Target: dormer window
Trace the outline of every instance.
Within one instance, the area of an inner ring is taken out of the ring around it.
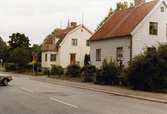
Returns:
[[[162,13],[163,11],[164,13],[165,9],[162,5],[161,10]]]

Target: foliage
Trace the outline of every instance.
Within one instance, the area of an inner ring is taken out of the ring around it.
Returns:
[[[44,75],[49,75],[50,73],[49,69],[45,68],[46,69],[42,69],[44,70],[42,71]]]
[[[52,65],[51,72],[52,75],[63,75],[64,74],[64,70],[63,67],[55,65]]]
[[[86,54],[84,60],[84,65],[89,65],[90,63],[90,55]]]
[[[19,67],[23,67],[30,62],[31,58],[30,57],[30,51],[28,49],[22,48],[15,48],[12,52],[11,50],[10,56],[10,60],[11,62],[16,64],[18,68]]]
[[[32,53],[36,54],[37,58],[36,57],[37,61],[37,62],[41,62],[41,55],[42,51],[41,46],[42,45],[34,44],[31,49],[31,53],[34,54]]]
[[[16,69],[16,65],[13,63],[5,63],[5,69],[7,72],[10,71],[15,71]]]
[[[97,70],[95,66],[91,65],[88,65],[84,66],[81,70],[81,75],[82,81],[87,82],[93,81],[94,75],[96,74],[96,70]]]
[[[73,77],[79,76],[80,74],[81,69],[79,65],[73,64],[74,65],[69,65],[66,69],[66,74],[69,75]]]
[[[167,53],[167,45],[161,45],[157,48],[159,49],[153,48],[148,48],[145,53],[134,58],[132,63],[128,69],[128,77],[129,85],[133,88],[135,89],[146,90],[154,91],[163,89],[167,89]]]
[[[5,63],[3,62],[7,61],[8,52],[8,48],[6,44],[0,36],[0,59],[4,60],[1,62]]]
[[[120,83],[120,76],[122,71],[122,67],[121,67],[115,62],[111,59],[112,60],[108,63],[106,59],[105,61],[104,59],[103,64],[101,68],[97,73],[97,77],[96,78],[98,83],[106,84],[117,85]]]
[[[24,35],[26,34],[17,33],[13,33],[10,37],[9,35],[10,40],[8,42],[11,49],[20,48],[29,48],[30,44],[29,42],[29,38],[26,36]]]

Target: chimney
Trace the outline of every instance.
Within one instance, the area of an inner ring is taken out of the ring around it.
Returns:
[[[142,4],[146,2],[146,0],[135,0],[135,6]]]
[[[71,22],[71,27],[76,27],[77,25],[77,23],[75,22]]]

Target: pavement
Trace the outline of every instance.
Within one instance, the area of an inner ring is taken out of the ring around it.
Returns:
[[[0,87],[0,114],[167,114],[167,104],[137,99],[106,93],[104,92],[100,92],[87,89],[82,89],[78,87],[72,87],[62,84],[66,82],[66,81],[61,84],[51,82],[52,79],[47,80],[45,77],[34,77],[18,74],[11,74],[14,76],[14,80],[10,84],[8,87]],[[79,83],[74,83],[77,84]]]

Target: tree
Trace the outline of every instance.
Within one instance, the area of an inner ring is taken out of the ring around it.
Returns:
[[[90,64],[90,55],[86,54],[84,60],[84,64],[85,66]]]
[[[19,66],[19,68],[22,67],[23,67],[28,64],[31,60],[31,56],[29,55],[31,55],[29,49],[23,48],[19,48],[21,47],[17,48],[15,48],[12,52],[11,50],[10,56],[10,60],[11,62],[16,64],[18,68]]]
[[[109,20],[108,19],[113,13],[113,12],[122,10],[127,9],[130,7],[133,7],[134,6],[133,3],[129,3],[131,4],[129,6],[128,2],[124,1],[126,2],[119,2],[116,4],[116,8],[114,11],[113,8],[110,8],[108,15],[106,16],[98,26],[96,30],[97,30],[107,21],[105,20]]]
[[[10,49],[21,48],[29,48],[30,44],[29,42],[29,38],[26,36],[24,35],[26,34],[17,33],[13,33],[10,37],[9,35],[10,40],[8,41],[10,48]]]
[[[31,49],[32,54],[38,55],[37,56],[36,60],[37,58],[37,62],[41,62],[41,55],[42,51],[41,46],[42,45],[34,44]]]
[[[0,36],[0,63],[2,60],[2,64],[7,60],[8,48],[6,44]]]

